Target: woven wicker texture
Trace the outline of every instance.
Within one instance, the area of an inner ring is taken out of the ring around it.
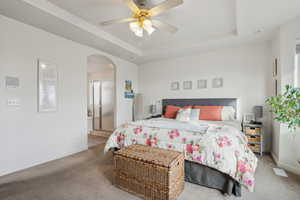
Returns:
[[[183,190],[184,186],[184,159],[183,154],[175,151],[167,150],[141,145],[133,145],[119,151],[114,154],[115,170],[115,185],[122,189],[134,194],[145,199],[158,200],[175,200]]]
[[[172,162],[176,161],[179,156],[182,156],[182,154],[178,152],[170,150],[166,150],[155,147],[151,147],[143,145],[135,144],[137,145],[132,145],[126,148],[124,148],[114,153],[117,155],[121,155],[125,157],[139,160],[161,166],[166,167],[170,167],[172,164]]]

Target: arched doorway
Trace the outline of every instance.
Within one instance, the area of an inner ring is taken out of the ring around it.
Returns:
[[[115,73],[116,75],[115,65],[108,57],[101,55],[92,55],[87,57],[87,98],[88,106],[87,104],[88,114],[88,129],[89,135],[95,136],[108,137],[115,128],[116,98],[116,94]],[[96,144],[94,140],[93,144]],[[89,141],[89,146],[91,146],[90,143]]]

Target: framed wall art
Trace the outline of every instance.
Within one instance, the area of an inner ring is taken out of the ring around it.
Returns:
[[[214,78],[212,81],[212,87],[215,88],[219,88],[223,87],[223,78]]]
[[[192,81],[184,81],[183,84],[183,89],[186,90],[191,90],[192,88]]]
[[[203,89],[207,88],[207,80],[203,79],[202,80],[198,80],[197,83],[197,89]]]
[[[125,80],[125,90],[124,97],[127,99],[132,99],[134,98],[134,94],[132,85],[132,81],[130,80]]]
[[[40,60],[38,60],[38,108],[38,112],[53,112],[57,111],[57,100],[58,74],[56,65]]]
[[[171,85],[171,89],[172,91],[176,91],[180,89],[180,85],[178,81],[174,82],[172,82]]]

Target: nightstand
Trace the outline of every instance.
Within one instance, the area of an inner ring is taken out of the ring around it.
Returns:
[[[261,124],[255,124],[247,123],[243,123],[242,126],[243,131],[246,136],[248,140],[248,145],[251,150],[255,153],[260,154],[262,157],[263,153],[263,125]]]

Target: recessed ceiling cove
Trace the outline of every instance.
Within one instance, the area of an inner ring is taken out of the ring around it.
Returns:
[[[141,38],[136,37],[129,28],[127,23],[119,24],[115,24],[103,27],[99,25],[99,22],[121,18],[126,18],[132,15],[132,11],[127,7],[123,0],[48,0],[61,8],[65,9],[74,14],[81,17],[89,22],[99,26],[104,30],[129,43],[143,50],[150,50],[162,47],[167,47],[171,45],[173,47],[200,43],[209,39],[219,38],[223,36],[227,36],[234,33],[236,29],[235,8],[235,0],[184,0],[184,4],[166,11],[155,19],[177,26],[178,30],[175,34],[171,34],[165,31],[156,31],[150,36],[146,35]],[[146,0],[145,7],[152,7],[163,2],[159,0]]]

